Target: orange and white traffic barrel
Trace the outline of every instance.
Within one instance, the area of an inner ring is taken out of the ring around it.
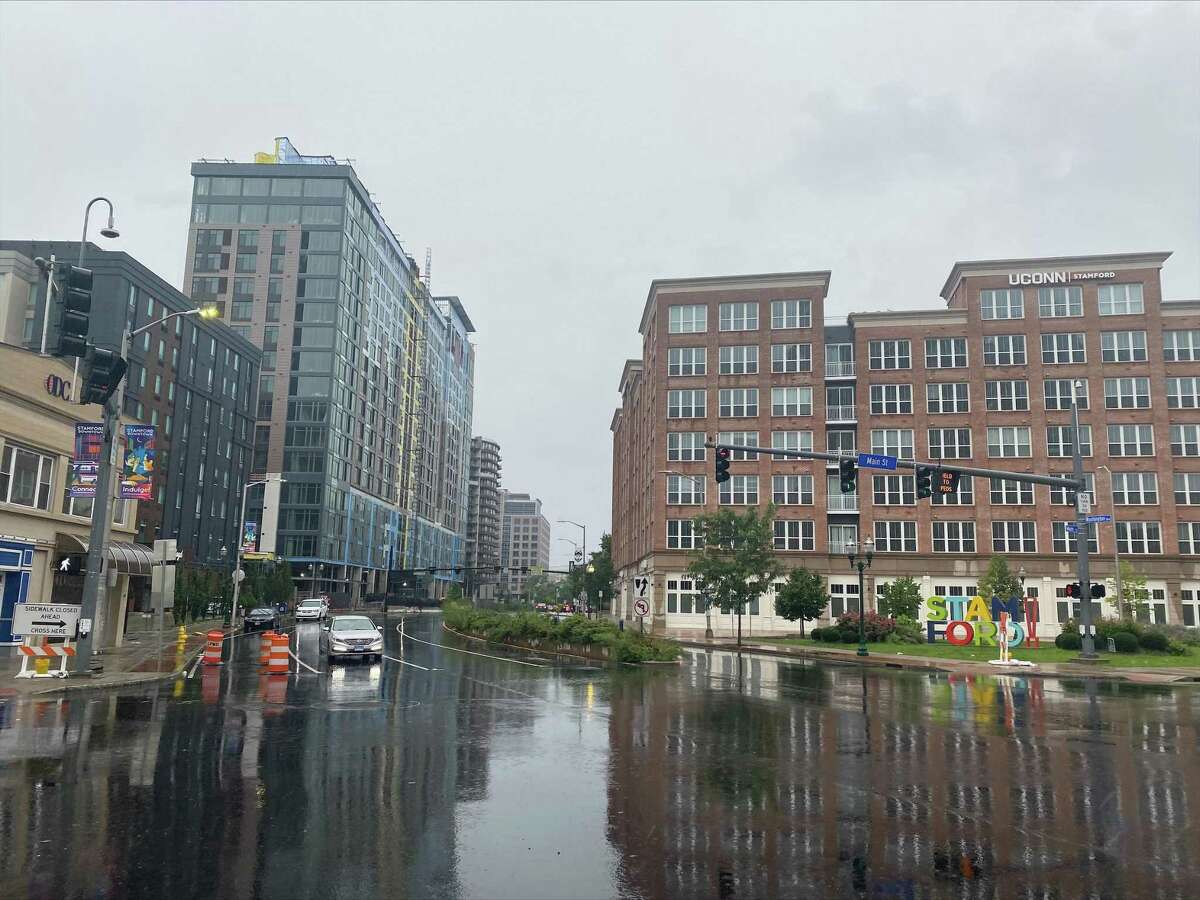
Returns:
[[[283,634],[272,634],[268,671],[272,674],[286,674],[289,670],[289,662],[290,640],[288,636]]]
[[[213,666],[222,664],[222,644],[224,636],[223,632],[218,630],[212,630],[207,633],[207,642],[204,654],[203,663],[206,666]]]
[[[268,630],[262,634],[260,645],[260,654],[259,665],[265,667],[269,665],[270,653],[273,639],[275,632]]]

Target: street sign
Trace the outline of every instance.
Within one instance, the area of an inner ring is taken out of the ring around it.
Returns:
[[[650,606],[648,601],[642,598],[639,598],[634,601],[633,610],[638,617],[644,617],[650,614]]]
[[[644,596],[649,583],[649,578],[640,576],[634,578],[634,584],[637,589],[640,596]]]
[[[1081,514],[1085,515],[1091,513],[1091,497],[1090,493],[1084,492],[1077,493],[1077,511]]]
[[[16,634],[73,638],[80,610],[78,605],[19,603],[14,605],[12,631]]]
[[[529,569],[531,574],[536,575],[540,575],[544,573],[544,566],[537,565],[529,567]]]
[[[960,478],[960,473],[951,471],[943,471],[939,470],[937,474],[937,478],[934,484],[934,490],[940,495],[947,495],[956,494],[958,489]]]
[[[1106,523],[1112,521],[1112,516],[1108,514],[1096,514],[1086,516],[1086,522],[1090,524],[1099,523]]]
[[[858,456],[858,466],[865,468],[874,468],[890,470],[895,470],[897,467],[897,457],[878,454],[859,453]]]
[[[1081,532],[1081,528],[1079,524],[1075,523],[1068,523],[1065,525],[1065,529],[1068,533],[1077,534]]]

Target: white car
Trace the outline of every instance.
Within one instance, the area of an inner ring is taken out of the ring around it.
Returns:
[[[320,598],[313,598],[300,601],[296,608],[295,616],[297,621],[306,620],[325,620],[327,613],[327,606],[324,600]]]
[[[322,647],[329,659],[348,656],[369,657],[377,660],[381,659],[384,641],[383,635],[376,624],[367,616],[359,615],[338,615],[322,626],[321,637]]]

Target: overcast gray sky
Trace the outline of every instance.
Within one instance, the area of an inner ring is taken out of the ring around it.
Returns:
[[[474,430],[502,443],[505,487],[542,497],[548,517],[586,521],[592,546],[610,523],[611,419],[622,360],[640,354],[637,322],[651,278],[827,268],[833,272],[828,312],[937,305],[939,288],[955,259],[1170,249],[1163,280],[1169,297],[1200,297],[1200,5],[584,5],[131,4],[0,4],[0,237],[77,239],[86,199],[104,193],[116,202],[122,239],[113,242],[179,286],[184,264],[191,162],[202,156],[246,161],[284,134],[304,153],[350,157],[394,229],[418,261],[432,245],[434,292],[459,294],[479,330]],[[577,530],[555,525],[555,535],[577,539]]]

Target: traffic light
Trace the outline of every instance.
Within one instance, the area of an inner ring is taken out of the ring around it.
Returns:
[[[840,485],[840,491],[843,493],[855,493],[857,490],[857,479],[856,475],[857,465],[855,459],[842,459],[839,463]]]
[[[1067,585],[1064,590],[1065,596],[1070,598],[1079,599],[1082,597],[1082,592],[1080,582],[1075,582]]]
[[[91,270],[64,263],[56,263],[54,273],[60,308],[58,336],[51,353],[56,356],[85,357],[87,353],[92,297],[93,275]]]
[[[1092,583],[1091,588],[1091,595],[1092,599],[1099,599],[1106,596],[1106,586],[1102,583]]]
[[[87,371],[80,397],[81,404],[96,403],[103,406],[116,391],[127,369],[126,361],[114,351],[100,348],[92,348],[87,355]]]
[[[916,466],[915,470],[916,492],[916,498],[927,498],[932,496],[933,488],[933,481],[935,470],[933,467],[925,466]]]
[[[729,468],[730,466],[730,449],[722,447],[715,450],[715,482],[720,483],[730,480]]]

